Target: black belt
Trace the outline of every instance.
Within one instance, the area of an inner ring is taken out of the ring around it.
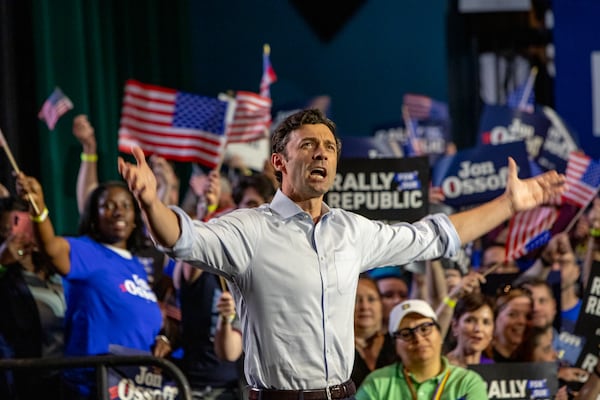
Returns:
[[[315,400],[342,399],[350,397],[356,393],[356,388],[353,381],[349,379],[349,381],[323,389],[297,390],[283,390],[261,389],[251,388],[249,394],[249,400]]]

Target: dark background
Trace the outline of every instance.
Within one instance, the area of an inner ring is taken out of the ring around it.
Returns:
[[[479,99],[478,55],[488,50],[511,57],[520,54],[541,68],[535,87],[538,103],[554,107],[576,132],[589,155],[600,157],[598,138],[592,136],[591,103],[590,50],[600,47],[595,21],[600,14],[600,6],[593,0],[532,1],[531,11],[460,14],[457,0],[350,0],[342,2],[323,0],[206,1],[114,0],[0,0],[0,125],[21,169],[41,180],[57,232],[74,233],[78,215],[75,203],[75,184],[81,148],[71,133],[72,118],[79,113],[88,114],[97,136],[101,180],[118,178],[116,167],[118,129],[123,85],[128,78],[210,96],[229,89],[258,91],[262,68],[262,44],[271,44],[271,60],[279,80],[270,87],[275,109],[323,93],[332,97],[331,116],[337,122],[342,136],[369,136],[376,125],[399,120],[403,93],[421,93],[449,103],[453,137],[459,148],[473,146],[482,105]],[[37,118],[37,111],[56,85],[61,87],[76,106],[60,120],[52,133]],[[11,166],[4,155],[0,155],[0,181],[12,190]],[[555,25],[550,28],[544,25],[544,12],[553,8]],[[555,44],[555,60],[547,60],[546,46]],[[556,78],[546,72],[550,61],[556,69]],[[186,174],[185,166],[177,171]]]

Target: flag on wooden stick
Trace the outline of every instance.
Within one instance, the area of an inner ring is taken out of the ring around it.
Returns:
[[[260,95],[264,97],[270,97],[270,85],[277,81],[277,77],[273,68],[270,61],[270,47],[267,43],[263,47],[263,73],[260,85]]]

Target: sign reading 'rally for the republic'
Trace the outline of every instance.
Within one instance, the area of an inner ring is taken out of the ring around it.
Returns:
[[[325,196],[326,203],[331,207],[342,208],[346,210],[355,212],[369,218],[392,221],[404,221],[413,222],[428,214],[428,196],[429,174],[428,158],[424,157],[397,159],[346,159],[341,163],[332,188]]]

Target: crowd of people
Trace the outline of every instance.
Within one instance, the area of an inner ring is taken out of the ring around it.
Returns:
[[[8,311],[0,319],[0,353],[2,357],[52,357],[109,354],[118,346],[172,359],[185,372],[196,399],[385,399],[396,398],[487,399],[487,383],[469,366],[521,362],[548,362],[556,364],[557,399],[594,399],[600,392],[600,365],[590,372],[576,367],[579,348],[563,338],[565,333],[574,337],[584,289],[594,260],[600,262],[600,198],[581,214],[576,230],[555,235],[526,265],[504,260],[507,222],[514,213],[544,204],[564,190],[564,177],[552,171],[527,179],[518,179],[516,163],[510,158],[506,191],[500,197],[467,211],[434,214],[412,224],[374,222],[347,211],[328,207],[322,199],[333,183],[342,147],[334,123],[317,110],[304,110],[287,117],[273,132],[270,167],[259,173],[226,176],[217,171],[193,173],[187,188],[182,188],[170,162],[158,156],[146,157],[140,148],[132,148],[133,162],[117,161],[124,182],[98,182],[95,133],[86,116],[75,117],[72,131],[83,147],[76,191],[80,218],[78,237],[59,236],[55,234],[39,181],[22,173],[17,174],[17,192],[0,200],[1,265],[0,294]],[[0,396],[14,399],[43,398],[90,399],[96,396],[94,372],[83,368],[61,372],[8,372],[0,374]],[[460,265],[454,260],[466,245],[475,243],[481,251],[481,264]],[[418,271],[404,267],[416,262],[424,264]]]

